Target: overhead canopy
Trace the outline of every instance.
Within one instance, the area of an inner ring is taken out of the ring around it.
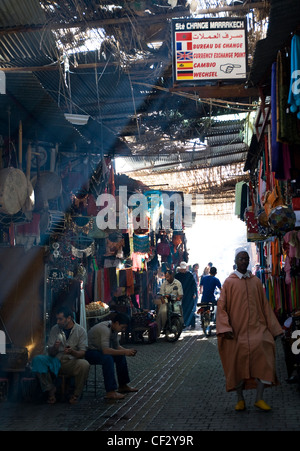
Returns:
[[[185,1],[150,0],[143,2],[76,1],[66,0],[55,2],[33,0],[21,1],[0,0],[0,66],[6,76],[19,70],[31,72],[63,112],[88,116],[92,126],[77,126],[87,140],[103,145],[111,141],[109,133],[133,148],[134,142],[126,138],[133,136],[142,143],[144,138],[155,141],[158,135],[167,134],[171,139],[184,140],[198,134],[202,118],[213,117],[223,114],[247,110],[257,96],[250,92],[242,94],[237,85],[230,91],[230,85],[216,83],[214,93],[202,91],[203,98],[200,102],[197,90],[191,92],[188,86],[179,93],[173,83],[172,74],[171,18],[191,16],[189,6]],[[234,6],[222,0],[211,2],[211,8],[199,10],[199,14],[223,12],[243,16],[250,11],[263,11],[267,2],[253,2],[246,1]],[[211,102],[206,99],[220,93],[220,98],[238,103]],[[118,146],[117,153],[126,152],[125,146]],[[93,134],[98,126],[100,138]],[[111,151],[110,144],[105,151]],[[225,94],[222,88],[228,89]]]
[[[248,81],[248,86],[266,86],[264,85],[270,86],[270,76],[272,63],[276,60],[277,52],[290,44],[292,34],[299,30],[300,22],[300,2],[297,0],[271,0],[270,4],[269,23],[266,38],[257,42],[255,49],[253,61]]]
[[[236,130],[215,131],[215,119],[226,114],[246,113],[255,110],[259,91],[228,82],[197,86],[175,86],[172,75],[171,19],[178,17],[189,17],[191,13],[187,0],[149,0],[133,2],[94,0],[62,0],[55,2],[44,0],[0,0],[0,69],[5,75],[7,83],[7,95],[0,95],[0,135],[16,137],[21,120],[23,127],[23,138],[29,140],[43,140],[59,145],[60,150],[75,150],[79,154],[93,153],[131,158],[132,170],[130,176],[146,175],[138,166],[140,159],[153,169],[151,161],[155,161],[154,177],[170,177],[174,173],[173,182],[165,182],[174,190],[181,190],[180,183],[184,183],[188,192],[209,193],[210,188],[220,194],[227,175],[231,201],[235,181],[241,177],[240,165],[244,164],[248,146],[244,144],[245,122],[236,119]],[[199,1],[198,17],[216,16],[220,13],[243,17],[250,11],[253,19],[249,24],[258,23],[268,15],[268,2],[247,0],[230,4],[224,0],[214,0],[207,9],[205,1]],[[255,35],[261,35],[249,27],[249,63]],[[214,181],[220,174],[220,180],[215,183],[205,182],[205,171]],[[144,179],[146,185],[153,185],[156,180]]]
[[[181,153],[150,155],[145,154],[128,157],[121,157],[116,160],[117,168],[131,177],[139,180],[152,189],[175,191],[182,191],[186,193],[201,195],[198,200],[212,204],[234,202],[235,198],[235,184],[248,176],[243,170],[248,148],[244,141],[245,136],[244,121],[238,120],[215,122],[210,128],[210,134],[206,135],[207,145],[198,151],[199,146],[196,142],[189,152]]]

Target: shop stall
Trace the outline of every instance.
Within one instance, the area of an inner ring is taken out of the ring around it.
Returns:
[[[256,243],[257,249],[257,274],[264,284],[268,298],[278,316],[283,318],[300,308],[299,289],[300,263],[299,257],[300,219],[299,203],[300,197],[300,136],[299,119],[291,97],[289,93],[294,80],[286,75],[292,73],[292,67],[294,41],[299,39],[296,35],[291,39],[291,48],[278,51],[277,60],[272,64],[271,83],[271,96],[262,98],[261,106],[257,113],[255,121],[255,133],[252,139],[245,168],[249,173],[249,183],[237,188],[236,192],[241,216],[246,221],[248,240]]]
[[[53,166],[53,171],[45,170],[37,157],[34,170],[28,167],[28,178],[21,171],[17,170],[27,180],[31,180],[28,193],[36,194],[31,204],[26,195],[13,211],[6,211],[4,205],[0,213],[0,251],[3,255],[3,269],[0,274],[3,279],[0,312],[3,323],[1,327],[12,339],[13,346],[27,349],[27,362],[43,351],[51,328],[56,322],[57,307],[66,306],[70,307],[77,322],[87,330],[98,322],[109,319],[114,312],[125,312],[131,319],[131,327],[125,339],[143,340],[143,332],[152,332],[154,302],[165,270],[171,268],[175,270],[182,260],[189,261],[182,217],[179,229],[174,230],[174,212],[168,211],[169,222],[163,227],[163,211],[162,193],[150,191],[140,183],[126,177],[115,175],[113,161],[107,157],[102,158],[90,175],[79,169],[83,161],[75,154],[72,162],[62,153]],[[134,203],[130,206],[130,197],[138,194],[146,197],[146,222],[139,226],[134,225]],[[116,222],[103,227],[99,220],[99,214],[106,219],[112,212],[102,215],[107,203],[98,200],[103,196],[111,196],[115,202],[113,206]],[[126,196],[121,206],[120,197],[126,186]],[[38,148],[34,148],[34,153],[40,157]],[[124,225],[123,214],[128,218]],[[32,292],[31,285],[35,287]]]
[[[279,48],[270,69],[269,80],[260,85],[261,101],[253,125],[253,134],[244,170],[249,172],[249,181],[236,187],[236,214],[247,224],[247,240],[255,245],[256,253],[256,266],[251,269],[260,278],[264,286],[267,297],[283,327],[291,333],[291,326],[299,323],[300,305],[300,127],[298,81],[298,64],[300,52],[300,38],[297,33],[291,32],[288,43]],[[289,349],[289,360],[291,356],[291,334],[285,350]],[[270,36],[273,31],[270,23]],[[287,366],[290,373],[290,362]],[[294,365],[299,367],[299,362]]]

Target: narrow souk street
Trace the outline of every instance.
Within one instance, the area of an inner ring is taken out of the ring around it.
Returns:
[[[4,402],[0,404],[0,431],[91,431],[106,432],[113,437],[117,431],[138,433],[144,431],[159,434],[176,432],[223,431],[300,431],[299,391],[297,385],[285,383],[287,377],[282,344],[279,340],[276,347],[277,365],[277,374],[281,385],[265,391],[265,400],[272,406],[272,410],[267,413],[258,410],[253,406],[255,391],[246,392],[247,409],[243,412],[235,412],[236,393],[225,393],[225,381],[217,349],[217,342],[214,332],[208,339],[204,336],[197,320],[195,331],[185,330],[177,343],[167,343],[163,336],[154,344],[140,344],[134,345],[138,351],[136,357],[127,359],[131,377],[131,385],[139,388],[139,392],[126,395],[125,400],[111,403],[105,401],[102,374],[100,375],[96,399],[94,395],[94,368],[91,368],[89,382],[82,399],[78,405],[71,406],[66,402],[58,402],[54,406],[40,403],[14,402]]]
[[[300,432],[300,0],[0,0],[0,432],[51,432],[51,447],[63,445],[52,432],[100,432],[86,447],[131,446],[197,446],[199,451],[219,445],[211,433],[206,444],[203,432]],[[208,337],[211,316],[207,308],[217,304],[217,326]],[[226,441],[222,447],[250,447],[246,440]],[[257,390],[241,391],[256,379]],[[67,434],[68,448],[75,445],[73,435]],[[265,446],[255,438],[254,451]],[[48,446],[33,439],[29,445]]]

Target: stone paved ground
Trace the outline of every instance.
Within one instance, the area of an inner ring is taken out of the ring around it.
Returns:
[[[162,337],[154,344],[139,344],[134,346],[139,350],[135,358],[127,358],[132,380],[131,384],[139,388],[139,392],[126,395],[125,400],[109,403],[104,400],[104,392],[101,373],[98,367],[99,384],[96,399],[93,388],[93,367],[91,373],[87,389],[78,405],[72,406],[65,402],[49,405],[43,403],[13,402],[1,402],[0,407],[0,431],[96,431],[110,433],[117,431],[155,431],[159,433],[163,431],[247,431],[300,431],[300,395],[297,385],[291,385],[284,382],[287,377],[281,341],[276,344],[278,378],[282,382],[279,386],[265,391],[265,399],[272,407],[272,411],[267,413],[259,411],[253,406],[255,391],[246,392],[247,411],[238,413],[233,410],[236,400],[235,393],[225,393],[225,381],[217,349],[216,337],[205,338],[197,323],[196,331],[184,331],[178,343],[167,343]]]

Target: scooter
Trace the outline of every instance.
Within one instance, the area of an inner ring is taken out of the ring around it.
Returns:
[[[183,328],[183,321],[181,303],[178,301],[176,301],[176,298],[172,296],[164,296],[163,298],[166,303],[167,307],[167,320],[162,332],[165,336],[168,342],[174,342],[178,340],[182,332]]]
[[[215,329],[215,321],[213,317],[213,313],[215,309],[215,304],[211,303],[213,302],[207,302],[209,303],[204,303],[196,304],[199,308],[197,312],[200,316],[201,326],[206,337],[210,337],[212,329]]]

